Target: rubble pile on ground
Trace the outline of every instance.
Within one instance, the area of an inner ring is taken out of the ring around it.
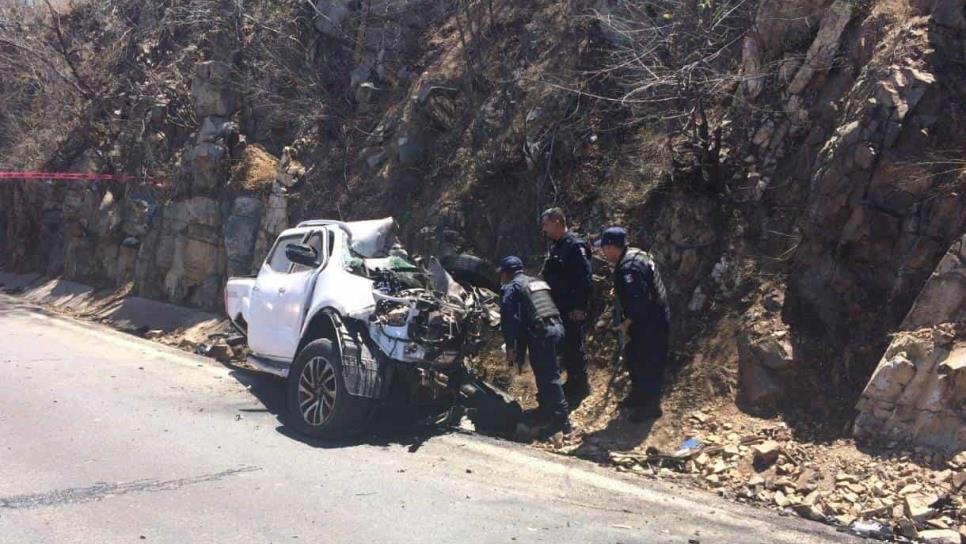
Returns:
[[[579,438],[567,445],[552,447],[557,451],[612,464],[619,470],[677,481],[709,489],[731,499],[765,506],[813,520],[839,525],[861,535],[885,539],[930,542],[966,542],[966,451],[950,456],[924,448],[905,449],[896,443],[877,446],[874,452],[864,453],[848,440],[798,442],[788,424],[779,421],[727,418],[726,422],[699,410],[677,421],[678,435],[686,438],[674,449],[643,445],[630,451],[608,451],[608,444],[592,436]]]

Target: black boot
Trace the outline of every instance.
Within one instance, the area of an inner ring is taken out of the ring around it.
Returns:
[[[556,417],[546,426],[540,429],[538,437],[542,442],[550,439],[558,433],[563,433],[564,435],[568,435],[573,432],[573,427],[568,417],[564,416],[565,417]]]
[[[562,388],[568,403],[572,409],[576,408],[584,399],[590,395],[591,389],[586,376],[579,378],[569,378]]]
[[[629,417],[630,421],[637,423],[659,419],[663,414],[659,399],[656,399],[642,404],[633,408],[629,412]]]
[[[642,408],[646,406],[648,401],[646,396],[632,389],[626,397],[618,403],[618,407],[623,410],[629,410]]]

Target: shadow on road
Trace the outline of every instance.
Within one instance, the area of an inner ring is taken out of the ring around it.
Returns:
[[[402,403],[395,403],[390,400],[377,407],[364,432],[358,435],[340,439],[327,440],[310,437],[299,433],[286,422],[289,416],[285,396],[284,379],[226,364],[232,371],[230,375],[249,390],[263,405],[264,409],[248,410],[255,412],[265,411],[274,415],[280,424],[276,429],[280,434],[313,447],[326,449],[351,447],[361,445],[385,446],[394,445],[406,446],[410,453],[417,452],[425,442],[433,437],[452,432],[452,429],[423,423],[413,409]]]

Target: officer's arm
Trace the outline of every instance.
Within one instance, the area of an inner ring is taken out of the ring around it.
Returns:
[[[574,306],[577,309],[586,311],[589,306],[590,300],[592,293],[592,270],[589,251],[585,245],[575,244],[571,249],[567,268],[568,274],[568,284],[573,286]]]
[[[521,314],[520,294],[518,286],[514,284],[509,284],[503,287],[501,299],[501,330],[507,351],[519,351],[519,345],[521,338],[521,322],[522,318]]]
[[[625,298],[622,302],[625,317],[629,319],[635,324],[643,324],[646,318],[648,301],[647,296],[647,284],[650,280],[637,270],[623,271],[621,280],[624,285]]]

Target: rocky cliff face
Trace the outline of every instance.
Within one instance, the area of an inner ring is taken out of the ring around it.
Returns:
[[[966,236],[952,245],[920,293],[877,367],[858,404],[859,415],[855,423],[855,434],[864,437],[886,437],[893,440],[913,439],[921,443],[949,450],[966,449],[966,331]]]
[[[4,167],[136,172],[163,182],[157,185],[17,185],[0,189],[0,247],[8,247],[8,265],[119,284],[132,281],[140,294],[215,309],[226,275],[251,272],[281,228],[307,217],[367,218],[391,213],[401,221],[405,243],[418,252],[471,251],[493,259],[512,251],[536,264],[543,249],[535,217],[547,205],[564,205],[586,234],[614,222],[628,224],[637,243],[655,253],[668,279],[674,311],[679,386],[705,379],[708,391],[723,392],[736,375],[740,401],[751,410],[804,410],[819,419],[833,417],[828,405],[850,409],[884,352],[894,361],[889,333],[939,325],[901,323],[936,267],[966,225],[963,167],[966,20],[962,0],[766,0],[744,3],[727,22],[737,33],[716,55],[714,86],[692,104],[636,105],[625,98],[627,78],[609,64],[627,43],[613,23],[628,14],[622,0],[507,2],[382,1],[252,2],[242,14],[234,3],[196,0],[149,7],[120,2],[126,22],[94,28],[77,40],[123,40],[130,56],[116,66],[116,84],[87,106],[85,120],[38,157],[1,154]],[[915,412],[926,405],[895,400],[903,390],[918,398],[929,395],[896,377],[884,394],[866,388],[861,413],[876,412],[867,434],[887,433],[898,419],[885,413],[900,404]],[[641,15],[672,28],[682,3],[656,2]],[[961,416],[914,435],[926,443],[962,422]],[[713,1],[697,9],[697,17],[721,17]],[[722,331],[742,331],[716,352]],[[940,356],[925,355],[924,369],[941,367]]]
[[[227,80],[228,66],[217,62],[199,62],[191,86],[191,97],[200,122],[194,138],[186,141],[180,175],[183,184],[174,190],[149,183],[138,186],[106,186],[97,182],[74,182],[67,184],[27,183],[5,190],[1,202],[8,223],[6,235],[13,253],[9,258],[15,266],[117,286],[133,281],[137,294],[213,310],[220,309],[221,292],[228,276],[250,274],[264,256],[277,234],[289,225],[284,186],[292,160],[280,163],[255,146],[249,148],[230,119],[238,110],[238,97]]]

